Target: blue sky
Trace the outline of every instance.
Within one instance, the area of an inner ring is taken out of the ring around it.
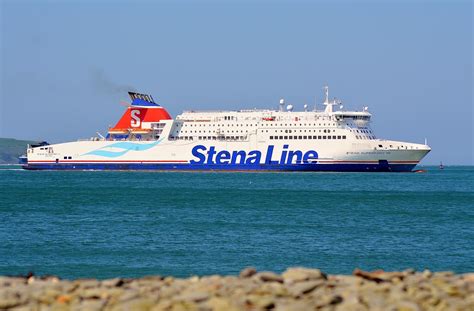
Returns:
[[[473,128],[472,3],[468,1],[387,1],[383,2],[333,1],[222,1],[171,1],[167,2],[133,1],[7,1],[1,2],[1,30],[0,137],[47,140],[57,142],[93,136],[96,131],[104,132],[119,119],[124,108],[119,102],[127,99],[126,90],[131,89],[150,93],[175,116],[185,109],[215,109],[276,108],[281,97],[299,109],[323,100],[323,84],[329,83],[331,95],[341,99],[346,108],[360,109],[366,105],[374,115],[372,126],[379,137],[423,143],[425,136],[433,149],[424,163],[473,164]]]

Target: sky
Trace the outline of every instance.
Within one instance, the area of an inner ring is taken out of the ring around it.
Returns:
[[[373,115],[372,127],[379,138],[422,143],[426,137],[433,150],[424,160],[423,164],[474,164],[473,127],[473,4],[469,1],[157,1],[22,1],[0,0],[0,137],[60,142],[95,136],[97,131],[103,133],[121,117],[128,90],[149,93],[174,116],[185,110],[277,108],[280,97],[300,111],[305,103],[311,107],[323,101],[323,86],[328,83],[331,97],[341,99],[346,109],[361,110],[365,105]]]

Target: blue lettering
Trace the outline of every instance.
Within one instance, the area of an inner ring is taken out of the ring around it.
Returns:
[[[288,153],[287,164],[292,164],[294,156],[296,156],[296,162],[297,164],[301,163],[301,161],[303,157],[303,155],[301,151],[289,151]]]
[[[252,151],[250,151],[248,155],[249,156],[246,160],[245,164],[256,164],[260,163],[261,157],[261,152],[256,150]]]
[[[318,154],[317,152],[313,150],[310,150],[306,152],[303,157],[303,163],[309,163],[313,161],[311,160],[315,160],[318,159]]]
[[[276,161],[272,160],[273,153],[274,147],[273,145],[269,145],[267,149],[267,152],[265,162],[267,164],[278,164],[278,161]]]
[[[283,149],[280,160],[280,164],[282,164],[286,163],[287,150],[286,149],[290,146],[288,145],[283,145]]]
[[[194,158],[190,162],[190,164],[248,164],[259,164],[262,159],[262,152],[255,150],[250,151],[248,154],[243,150],[238,150],[231,152],[225,150],[217,152],[215,146],[210,146],[208,150],[204,145],[198,145],[192,148],[192,154]],[[318,154],[315,150],[310,150],[303,154],[303,152],[299,150],[288,150],[289,145],[283,145],[283,147],[279,161],[273,159],[274,149],[274,145],[268,145],[265,157],[265,164],[275,165],[276,164],[311,163],[318,159]]]
[[[209,151],[207,153],[208,157],[207,164],[214,164],[213,160],[213,156],[216,154],[215,149],[214,145],[213,147],[212,145],[209,149]]]
[[[231,164],[236,164],[237,162],[237,157],[240,156],[239,163],[240,164],[244,164],[245,162],[246,156],[246,152],[242,150],[240,151],[235,151],[232,153]]]
[[[224,150],[225,151],[220,151],[216,156],[216,164],[227,164],[230,162],[228,161],[230,158],[230,154],[229,152]]]
[[[200,154],[200,150],[205,151],[206,149],[206,147],[202,145],[196,145],[192,150],[192,154],[193,156],[198,158],[199,159],[198,161],[192,160],[189,162],[192,164],[203,164],[206,158],[205,154],[201,153]]]

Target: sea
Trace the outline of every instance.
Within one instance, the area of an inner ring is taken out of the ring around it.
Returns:
[[[24,275],[30,272],[40,275],[56,275],[65,279],[90,278],[136,277],[151,275],[183,277],[216,274],[237,275],[243,268],[251,266],[260,271],[282,272],[288,267],[301,266],[320,269],[330,274],[350,274],[356,268],[367,270],[401,270],[411,268],[421,271],[427,269],[434,271],[474,272],[474,166],[418,167],[423,173],[316,173],[306,172],[280,173],[74,171],[23,171],[17,166],[0,166],[0,275]]]

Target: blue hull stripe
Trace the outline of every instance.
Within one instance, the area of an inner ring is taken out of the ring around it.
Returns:
[[[412,171],[416,164],[391,164],[387,165],[354,163],[356,164],[303,164],[281,165],[255,164],[213,164],[165,163],[76,163],[39,163],[31,164],[23,165],[23,169],[32,170],[172,170],[177,171],[181,170],[190,171],[286,171],[325,171],[348,172],[372,172],[376,171],[393,172],[407,172]]]

